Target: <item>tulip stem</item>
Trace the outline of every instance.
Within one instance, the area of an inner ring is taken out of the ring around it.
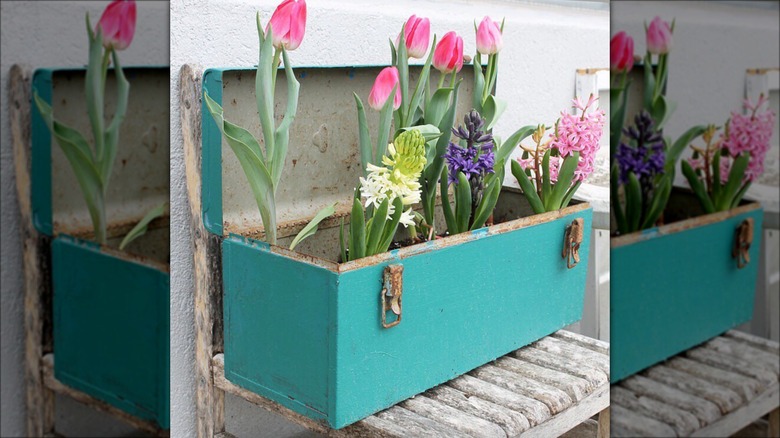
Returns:
[[[439,80],[437,89],[439,89],[443,88],[444,82],[446,78],[446,74],[442,73]]]
[[[278,70],[280,63],[281,50],[275,48],[274,50],[272,70],[273,70],[272,79],[272,93],[276,93],[275,92],[276,81]]]

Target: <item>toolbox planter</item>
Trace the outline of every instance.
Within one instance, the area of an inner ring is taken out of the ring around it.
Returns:
[[[290,133],[290,145],[277,199],[278,245],[265,244],[257,207],[240,166],[206,108],[202,105],[202,213],[205,229],[222,239],[223,328],[225,375],[228,381],[337,430],[473,369],[581,319],[586,279],[592,208],[585,202],[557,211],[534,216],[523,195],[505,187],[494,213],[496,225],[405,247],[347,263],[339,263],[339,221],[344,218],[346,231],[355,187],[360,176],[357,119],[352,91],[368,93],[380,67],[297,67],[295,76],[301,83],[297,119]],[[224,107],[225,119],[259,132],[254,94],[255,70],[211,69],[204,71],[202,91]],[[322,222],[317,233],[291,251],[287,249],[292,238],[322,207],[337,203],[335,216]],[[565,236],[579,235],[579,263],[563,255]],[[275,93],[282,106],[285,99],[285,78],[279,75]],[[462,96],[471,96],[474,79],[467,76],[461,87]],[[459,118],[469,110],[470,99],[464,98],[458,103]]]
[[[611,325],[621,329],[611,332],[611,381],[616,382],[718,335],[752,318],[759,261],[763,213],[759,203],[745,203],[737,208],[722,212],[697,216],[612,239],[611,244]],[[750,232],[752,243],[746,251],[750,261],[732,256],[739,228],[750,221]],[[698,200],[690,193],[673,192],[670,205],[677,201],[677,211],[698,205]]]
[[[123,235],[148,211],[168,199],[169,184],[168,111],[169,68],[165,67],[128,67],[124,69],[132,88],[126,119],[121,128],[119,149],[107,195],[108,247],[89,241],[93,234],[90,219],[75,176],[59,146],[53,139],[37,109],[32,104],[31,133],[31,200],[33,225],[41,235],[50,236],[51,246],[52,333],[54,358],[54,375],[61,383],[165,429],[169,428],[169,228],[165,218],[152,221],[146,234],[129,245],[126,252],[116,249]],[[82,132],[91,132],[84,97],[84,69],[37,69],[33,75],[32,88],[52,107],[56,118]],[[107,79],[106,107],[112,109],[114,79],[111,71]]]
[[[155,421],[163,428],[169,428],[169,275],[165,266],[158,266],[96,244],[67,236],[58,236],[52,242],[52,260],[54,325],[55,377],[64,384],[93,396],[142,419]]]
[[[517,220],[341,264],[300,254],[233,234],[223,241],[225,372],[228,380],[314,419],[325,420],[332,428],[340,428],[462,374],[532,342],[582,318],[591,210],[585,203],[559,211]],[[577,217],[585,220],[579,265],[570,270],[561,255],[565,230]],[[391,300],[386,294],[401,292],[400,315],[384,311],[383,301]]]

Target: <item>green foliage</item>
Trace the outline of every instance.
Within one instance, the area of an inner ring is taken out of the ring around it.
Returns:
[[[313,236],[316,232],[321,221],[329,217],[335,213],[335,202],[334,204],[327,206],[318,212],[314,217],[296,236],[290,244],[290,250],[293,250],[300,242],[309,237]]]
[[[119,248],[121,250],[123,249],[133,241],[147,232],[149,223],[155,219],[163,216],[168,208],[168,203],[165,202],[151,210],[132,228],[120,243]]]

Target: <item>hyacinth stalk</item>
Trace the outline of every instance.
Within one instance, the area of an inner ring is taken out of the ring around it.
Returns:
[[[595,157],[600,147],[600,142],[606,117],[603,110],[595,108],[596,97],[592,94],[585,104],[578,99],[573,100],[573,107],[581,112],[580,114],[562,113],[555,126],[553,135],[545,142],[544,138],[547,127],[540,125],[536,128],[533,134],[534,147],[529,148],[521,147],[524,151],[521,159],[512,161],[511,170],[536,214],[558,210],[567,206],[583,181],[593,172]]]
[[[738,206],[751,184],[763,171],[763,162],[770,145],[771,136],[775,121],[775,114],[769,109],[759,112],[760,107],[767,101],[762,94],[756,104],[746,101],[743,105],[748,109],[749,114],[732,113],[732,117],[725,125],[723,132],[716,138],[718,127],[710,124],[702,136],[704,147],[691,145],[693,152],[691,159],[681,161],[682,171],[700,202],[705,212],[710,213],[727,210]]]
[[[673,184],[676,164],[683,149],[704,132],[704,126],[697,126],[688,130],[670,147],[671,140],[663,138],[652,117],[647,111],[643,111],[635,116],[634,125],[624,129],[625,140],[618,146],[614,164],[612,168],[611,188],[612,211],[615,217],[619,234],[626,234],[655,226],[667,205]]]
[[[119,60],[117,51],[127,47],[132,36],[132,32],[124,37],[125,44],[108,43],[110,39],[103,36],[103,25],[98,25],[94,31],[87,13],[86,24],[89,43],[88,61],[85,82],[85,96],[87,103],[87,110],[92,130],[93,140],[93,148],[80,132],[56,120],[50,105],[38,95],[38,91],[34,89],[34,101],[39,113],[56,139],[75,174],[85,200],[92,223],[95,242],[106,245],[108,237],[107,232],[106,196],[119,144],[119,132],[127,111],[130,85],[125,76]],[[118,248],[124,249],[130,242],[144,234],[150,221],[166,213],[167,203],[163,203],[146,214],[122,240]],[[105,88],[109,67],[112,63],[117,85],[116,107],[111,121],[107,125],[104,115]],[[112,20],[135,20],[133,11],[132,15],[111,15]]]
[[[289,132],[297,110],[300,85],[295,76],[284,45],[276,49],[273,45],[273,30],[270,25],[266,35],[263,31],[258,13],[256,18],[260,47],[256,78],[256,92],[258,112],[265,148],[261,148],[260,143],[249,131],[224,119],[223,108],[206,93],[204,95],[207,106],[215,122],[238,159],[247,178],[259,209],[267,242],[273,244],[277,242],[276,208],[275,195],[280,181],[289,143]],[[275,85],[280,57],[280,53],[283,61],[287,87],[287,106],[281,123],[276,127],[274,120]]]
[[[402,132],[387,148],[387,154],[381,158],[381,165],[367,164],[367,176],[360,178],[360,187],[355,193],[349,227],[349,237],[345,238],[343,220],[341,226],[340,238],[342,261],[345,262],[386,252],[391,244],[399,225],[406,227],[414,227],[414,213],[411,206],[421,200],[421,185],[419,181],[422,172],[427,162],[425,150],[426,139],[419,130],[413,129]]]

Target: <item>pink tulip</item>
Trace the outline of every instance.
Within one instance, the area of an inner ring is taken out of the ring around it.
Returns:
[[[401,95],[399,77],[399,73],[396,67],[386,67],[379,73],[371,90],[368,98],[369,106],[375,110],[381,110],[387,101],[394,87],[396,88],[393,104],[393,109],[398,109],[401,104]]]
[[[132,41],[134,35],[136,23],[136,4],[134,0],[114,0],[105,9],[96,27],[96,31],[102,29],[103,46],[107,49],[123,50],[127,48]]]
[[[266,35],[270,27],[272,31],[273,44],[275,48],[279,49],[283,47],[288,50],[294,50],[299,47],[303,39],[305,31],[307,13],[307,9],[305,0],[284,0],[275,10],[266,28]]]
[[[489,55],[498,53],[503,47],[502,35],[499,23],[490,19],[489,17],[485,16],[478,26],[476,37],[477,49],[479,53]]]
[[[450,31],[445,34],[436,46],[433,57],[433,66],[443,74],[453,73],[453,71],[458,72],[461,70],[463,63],[463,39],[453,31]]]
[[[428,18],[419,17],[412,15],[407,21],[404,27],[404,33],[407,51],[408,56],[412,58],[423,58],[428,49],[430,37],[430,22]],[[400,41],[400,33],[396,40],[396,47]]]
[[[614,72],[629,72],[633,66],[634,61],[633,59],[634,43],[632,37],[621,31],[612,37],[610,48],[611,70]]]
[[[668,23],[662,20],[660,17],[656,16],[652,21],[647,29],[646,37],[647,41],[647,48],[650,53],[659,55],[668,53],[671,48],[673,42],[671,29]]]

